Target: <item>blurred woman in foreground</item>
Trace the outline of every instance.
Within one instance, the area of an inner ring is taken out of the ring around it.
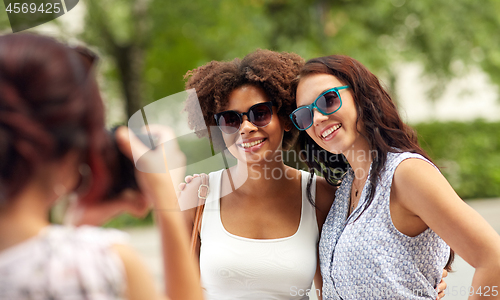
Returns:
[[[170,299],[203,299],[194,261],[189,255],[187,234],[179,214],[165,212],[178,207],[169,174],[151,174],[135,172],[141,192],[122,194],[120,199],[102,201],[110,179],[103,154],[109,146],[104,127],[103,105],[92,70],[93,58],[85,49],[71,48],[46,37],[21,34],[0,36],[0,299],[163,299],[155,289],[152,278],[135,252],[123,243],[124,234],[115,230],[105,230],[90,226],[74,227],[51,225],[48,217],[50,209],[61,197],[74,192],[78,193],[80,206],[100,209],[100,215],[93,221],[99,224],[118,211],[128,211],[135,214],[143,214],[147,208],[146,201],[150,201],[158,209],[156,215],[162,238],[166,290]],[[116,134],[119,149],[132,160],[132,150],[143,153],[146,147],[123,127]],[[166,132],[154,132],[160,136]]]

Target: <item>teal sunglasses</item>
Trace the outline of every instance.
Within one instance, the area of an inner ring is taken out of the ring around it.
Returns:
[[[315,108],[324,115],[329,115],[334,113],[340,109],[342,105],[341,96],[340,98],[339,90],[347,89],[350,86],[346,85],[344,86],[332,88],[327,90],[317,97],[315,101],[311,104],[306,106],[302,106],[293,111],[290,115],[291,120],[297,129],[302,131],[306,130],[312,126],[313,122],[313,109]]]

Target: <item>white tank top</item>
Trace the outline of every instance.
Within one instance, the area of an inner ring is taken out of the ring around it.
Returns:
[[[288,237],[273,239],[254,239],[237,236],[228,232],[223,226],[220,216],[220,197],[222,170],[209,174],[210,190],[203,214],[200,235],[201,239],[200,260],[201,279],[207,300],[264,299],[288,300],[293,299],[310,299],[306,294],[310,290],[316,269],[318,233],[315,209],[308,200],[306,192],[307,183],[310,177],[310,173],[302,171],[301,185],[302,189],[302,205],[300,223],[296,233]],[[314,176],[311,188],[313,199],[315,195],[316,181]]]

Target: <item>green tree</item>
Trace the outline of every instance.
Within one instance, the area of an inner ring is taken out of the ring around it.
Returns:
[[[11,33],[12,31],[10,27],[10,25],[5,5],[3,1],[1,1],[0,4],[0,33]]]
[[[81,37],[90,44],[98,47],[112,61],[113,66],[107,73],[108,78],[120,82],[129,117],[147,103],[183,90],[183,76],[187,71],[213,59],[229,59],[246,54],[260,45],[265,45],[263,36],[258,35],[262,30],[258,24],[264,24],[260,6],[241,0],[191,1],[187,2],[156,0],[111,0],[105,1],[87,0],[87,13],[84,32]]]
[[[390,89],[396,84],[397,76],[394,70],[395,62],[412,61],[423,65],[427,77],[434,82],[432,93],[435,99],[448,79],[465,74],[470,66],[480,66],[491,78],[494,83],[500,85],[500,37],[497,33],[500,23],[500,2],[496,0],[313,0],[221,0],[205,1],[197,0],[183,1],[161,0],[82,0],[79,5],[87,5],[85,32],[80,37],[100,50],[111,64],[105,77],[120,85],[129,115],[145,104],[181,90],[183,86],[182,76],[188,70],[214,59],[229,59],[242,56],[256,48],[268,48],[281,51],[293,51],[307,58],[335,53],[342,53],[354,57],[388,80]],[[0,28],[8,28],[7,14],[3,12],[0,16]]]
[[[435,82],[432,90],[434,98],[442,91],[443,86],[451,77],[463,75],[471,65],[477,65],[487,72],[494,83],[500,85],[500,36],[496,33],[500,27],[500,2],[495,0],[476,1],[472,0],[361,0],[306,0],[300,1],[262,0],[267,18],[273,20],[270,38],[270,45],[279,50],[285,49],[305,54],[310,57],[341,53],[351,56],[359,60],[375,72],[383,74],[390,80],[389,84],[394,86],[396,78],[393,70],[394,62],[403,61],[413,61],[423,65],[427,76]]]

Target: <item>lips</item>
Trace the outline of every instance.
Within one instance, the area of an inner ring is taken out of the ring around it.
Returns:
[[[342,126],[341,122],[337,124],[333,124],[332,126],[328,126],[327,128],[323,129],[320,135],[322,139],[327,140],[332,139],[335,134]]]

